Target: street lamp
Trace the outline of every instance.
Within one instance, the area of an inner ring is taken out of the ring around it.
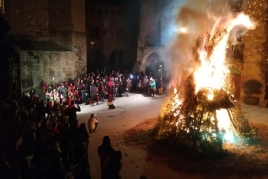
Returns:
[[[91,49],[93,47],[95,42],[93,41],[91,41],[90,43],[91,45]]]
[[[162,65],[161,64],[159,65],[160,69],[159,70],[161,74],[161,81],[162,79]]]

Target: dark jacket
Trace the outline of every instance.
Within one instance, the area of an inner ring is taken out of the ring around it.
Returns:
[[[72,105],[70,106],[68,106],[65,112],[65,116],[68,116],[69,117],[69,121],[75,121],[77,119],[77,115],[76,112],[79,111],[77,112],[81,111],[80,106],[75,107]]]

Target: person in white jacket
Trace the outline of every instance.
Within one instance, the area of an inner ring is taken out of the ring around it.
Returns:
[[[90,133],[92,132],[96,132],[95,131],[98,125],[98,116],[95,114],[91,114],[91,116],[88,120],[88,129]]]

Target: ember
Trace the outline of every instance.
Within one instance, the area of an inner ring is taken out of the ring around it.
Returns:
[[[244,29],[252,29],[254,26],[249,17],[242,13],[235,16],[230,16],[222,18],[218,18],[212,28],[211,32],[207,33],[205,37],[198,38],[194,53],[198,54],[192,71],[186,70],[184,81],[176,86],[172,97],[168,104],[163,107],[162,124],[159,132],[160,136],[165,137],[173,136],[174,141],[181,142],[192,147],[198,148],[206,142],[217,146],[217,151],[222,151],[222,142],[234,142],[234,138],[250,137],[252,131],[244,114],[241,110],[240,105],[234,99],[233,93],[234,89],[229,70],[225,63],[225,57],[227,45],[231,31],[234,27],[242,25]]]

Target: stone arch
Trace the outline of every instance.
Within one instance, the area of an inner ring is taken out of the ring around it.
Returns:
[[[146,67],[146,62],[148,58],[151,54],[155,53],[155,51],[151,51],[149,52],[142,58],[141,63],[140,69],[141,71],[145,71]]]
[[[150,74],[154,76],[159,76],[163,75],[165,67],[165,66],[164,62],[162,58],[157,52],[152,51],[148,53],[144,56],[144,57],[142,61],[141,71],[145,72],[148,76]],[[161,64],[161,68],[160,66]]]
[[[133,68],[135,61],[134,62],[135,58],[134,55],[137,53],[136,50],[130,49],[121,49],[119,59],[119,65],[120,69],[123,69],[129,71],[130,69],[130,72]]]
[[[122,68],[121,65],[121,64],[125,63],[124,62],[123,56],[124,50],[120,49],[119,52],[119,58],[118,59],[119,67]]]

